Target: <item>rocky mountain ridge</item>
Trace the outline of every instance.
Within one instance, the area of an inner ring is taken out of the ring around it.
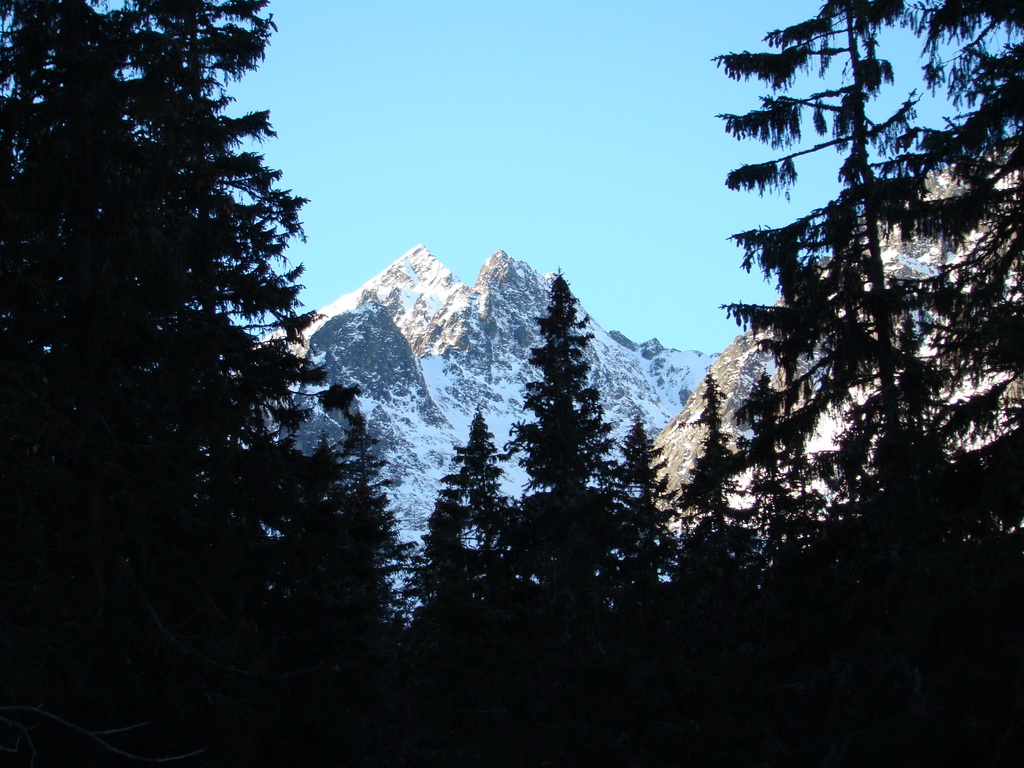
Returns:
[[[456,444],[464,444],[474,411],[481,410],[499,446],[507,440],[512,424],[523,419],[523,386],[538,375],[528,361],[531,349],[539,343],[536,319],[546,311],[551,276],[544,276],[499,249],[482,266],[473,285],[461,281],[423,246],[416,246],[354,292],[346,294],[320,311],[321,319],[306,332],[307,352],[325,366],[330,384],[358,385],[362,391],[357,403],[387,465],[393,501],[407,535],[421,535]],[[614,331],[607,332],[588,316],[586,329],[595,336],[588,351],[593,385],[600,391],[607,418],[622,436],[638,415],[653,434],[678,413],[717,356],[665,348],[655,338],[639,344]],[[298,437],[301,445],[310,446],[323,434],[336,441],[342,436],[344,419],[317,409]],[[512,460],[506,463],[508,492],[518,495],[526,478]]]

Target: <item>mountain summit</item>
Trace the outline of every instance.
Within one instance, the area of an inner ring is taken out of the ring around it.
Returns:
[[[325,366],[330,384],[358,385],[362,393],[357,402],[387,464],[395,507],[408,534],[423,532],[442,476],[448,472],[455,445],[465,443],[474,412],[479,408],[499,443],[505,440],[513,423],[523,419],[523,386],[538,375],[528,361],[531,349],[538,344],[537,318],[545,314],[551,279],[498,249],[484,262],[472,287],[461,281],[422,245],[410,250],[369,281],[320,310],[321,318],[307,333],[308,352]],[[678,413],[713,361],[715,356],[664,348],[655,338],[639,345],[617,332],[606,332],[590,317],[587,330],[595,335],[589,349],[593,385],[600,391],[606,415],[621,437],[639,415],[653,435]],[[342,436],[344,426],[329,413],[317,411],[299,435],[300,443],[312,446],[323,432],[335,440]],[[518,466],[509,466],[509,492],[518,493],[525,479]]]

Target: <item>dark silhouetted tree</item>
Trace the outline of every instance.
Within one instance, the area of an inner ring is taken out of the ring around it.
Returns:
[[[800,155],[832,146],[840,151],[840,191],[835,200],[788,226],[739,234],[750,267],[756,263],[779,284],[784,299],[776,308],[736,308],[738,316],[767,332],[780,367],[778,392],[759,384],[745,410],[753,432],[743,447],[754,467],[747,488],[762,519],[769,564],[732,629],[758,628],[720,658],[720,670],[747,654],[756,661],[735,678],[757,692],[747,703],[766,714],[763,763],[785,762],[795,749],[806,763],[941,762],[1006,765],[1024,750],[1020,729],[1009,726],[1020,698],[1020,661],[1010,661],[1020,623],[1012,614],[1019,572],[1020,472],[1019,388],[1020,238],[1021,17],[1019,3],[942,0],[921,3],[845,1],[824,3],[815,18],[768,35],[771,54],[732,54],[719,59],[733,78],[758,77],[775,91],[754,113],[726,118],[733,134],[760,139],[788,153],[776,161],[737,170],[729,185],[764,190],[791,184]],[[890,74],[877,54],[885,28],[914,24],[931,48],[925,76],[948,87],[960,111],[938,129],[913,128],[907,108],[873,121],[866,107]],[[901,239],[941,248],[949,259],[934,279],[899,280],[879,258],[884,248],[902,248]],[[789,95],[802,71],[828,59],[844,62],[844,76],[807,97]],[[807,117],[821,137],[819,145],[796,145]],[[819,452],[803,462],[812,436]],[[986,715],[965,717],[964,708]]]
[[[144,755],[166,755],[203,747],[209,764],[250,765],[271,731],[253,712],[264,710],[267,673],[281,673],[285,665],[259,623],[280,566],[268,558],[274,533],[286,531],[284,515],[300,514],[287,498],[296,485],[321,483],[324,457],[304,457],[286,437],[304,415],[293,393],[323,379],[312,360],[290,350],[310,316],[297,314],[298,270],[282,260],[289,241],[300,234],[300,199],[278,187],[280,175],[247,147],[272,135],[266,112],[232,116],[226,86],[259,63],[272,28],[263,0],[128,0],[124,2],[20,0],[0,3],[0,403],[0,525],[0,599],[3,627],[0,702],[45,704],[68,721],[103,728],[147,722],[151,725],[111,736],[117,745]],[[62,745],[59,760],[76,762],[79,743]],[[55,741],[36,738],[42,761]]]
[[[403,606],[395,587],[400,574],[405,568],[410,546],[399,539],[396,519],[386,491],[387,481],[383,479],[381,472],[385,465],[375,450],[377,442],[367,433],[365,418],[357,413],[351,417],[351,426],[339,450],[341,509],[347,540],[342,547],[342,556],[349,573],[348,581],[354,588],[353,608],[365,617],[366,632],[376,633],[393,626],[400,617]]]
[[[928,377],[922,377],[916,329],[918,303],[915,284],[888,275],[883,255],[887,236],[906,225],[911,204],[925,193],[925,175],[907,152],[917,133],[911,122],[916,99],[913,94],[895,111],[875,118],[870,107],[886,85],[893,83],[892,65],[879,55],[879,36],[884,30],[907,22],[907,9],[901,0],[829,0],[811,19],[771,33],[765,38],[772,52],[727,54],[716,59],[731,79],[757,78],[772,89],[759,108],[744,115],[724,115],[727,131],[740,139],[754,138],[789,153],[767,162],[744,166],[730,173],[726,182],[731,189],[785,190],[797,180],[796,164],[802,156],[832,150],[839,154],[838,173],[841,188],[834,200],[785,226],[747,231],[733,238],[745,250],[744,268],[758,267],[778,284],[782,300],[773,307],[734,305],[729,311],[758,331],[779,365],[782,410],[772,427],[788,445],[809,438],[831,418],[840,415],[835,451],[820,451],[814,458],[816,475],[829,483],[833,514],[853,515],[884,497],[905,507],[917,502],[918,478],[939,463],[939,455],[925,453],[930,444],[919,439],[937,395]],[[819,72],[822,88],[807,95],[790,95],[803,73]],[[807,121],[819,140],[802,144]],[[845,77],[826,79],[829,68],[841,67]]]
[[[391,708],[398,705],[393,694],[394,645],[403,615],[402,578],[410,545],[401,543],[380,472],[384,464],[373,454],[374,443],[366,434],[365,421],[359,413],[348,414],[348,432],[341,446],[334,446],[323,437],[309,458],[317,470],[292,479],[280,474],[275,478],[282,488],[279,504],[281,530],[272,532],[262,549],[273,572],[259,626],[274,642],[275,675],[265,684],[269,695],[263,715],[274,725],[268,728],[266,764],[286,762],[300,740],[306,759],[348,763],[374,756]]]
[[[720,577],[732,575],[753,563],[759,548],[756,532],[750,524],[750,512],[739,505],[739,491],[736,479],[738,459],[722,426],[722,407],[720,390],[712,374],[708,373],[704,380],[704,407],[696,423],[702,432],[697,457],[691,469],[689,481],[681,488],[678,501],[684,530],[681,560],[688,571],[711,569]]]
[[[675,512],[667,498],[667,478],[661,471],[659,452],[654,449],[641,420],[636,419],[621,445],[622,458],[615,471],[616,486],[618,493],[617,521],[619,528],[619,541],[615,552],[618,562],[618,580],[621,591],[620,601],[624,609],[645,606],[654,596],[660,583],[669,576],[678,553],[678,537],[669,527]]]
[[[747,427],[747,433],[738,438],[738,448],[741,455],[738,468],[749,472],[743,503],[749,508],[751,521],[762,537],[766,556],[769,562],[782,555],[792,555],[812,538],[818,529],[819,515],[826,502],[819,485],[815,483],[809,458],[800,439],[792,443],[785,443],[773,426],[782,410],[779,393],[773,390],[769,376],[765,374],[759,378],[737,416]]]
[[[502,470],[498,463],[498,454],[484,417],[479,411],[474,416],[466,445],[456,448],[453,472],[445,477],[424,540],[423,566],[419,569],[420,597],[426,603],[454,600],[459,603],[509,589],[508,559],[505,542],[513,525],[512,506],[501,489]]]
[[[578,317],[576,301],[560,273],[552,283],[547,315],[538,319],[542,344],[532,350],[530,361],[541,377],[527,384],[524,407],[534,418],[514,425],[510,449],[517,455],[529,478],[522,501],[522,529],[516,554],[524,580],[536,582],[547,599],[568,617],[578,610],[591,611],[606,601],[605,586],[612,575],[613,521],[610,492],[612,462],[607,458],[611,448],[610,427],[605,421],[598,392],[588,384],[589,365],[584,356],[591,334],[584,332],[585,321]]]
[[[906,235],[938,240],[958,254],[943,266],[930,294],[928,342],[945,378],[941,388],[958,396],[946,398],[934,422],[939,441],[952,452],[952,465],[939,493],[952,508],[943,523],[965,537],[1016,530],[1024,516],[1024,478],[1019,457],[1024,449],[1024,404],[1021,375],[1024,365],[1021,282],[1024,277],[1024,237],[1021,232],[1024,161],[1020,146],[1024,115],[1021,108],[1020,86],[1024,73],[1024,23],[1017,3],[968,0],[937,0],[922,4],[921,30],[928,44],[927,74],[934,88],[944,89],[960,111],[942,127],[922,132],[921,153],[926,169],[946,181],[945,193],[930,195],[916,207]]]

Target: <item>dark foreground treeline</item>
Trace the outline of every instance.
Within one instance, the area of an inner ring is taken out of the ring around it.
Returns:
[[[729,174],[734,189],[786,190],[809,148],[837,153],[841,193],[788,226],[737,234],[746,262],[777,282],[783,301],[773,307],[730,307],[776,355],[776,375],[757,384],[743,412],[744,439],[731,446],[719,418],[717,382],[706,381],[702,452],[682,493],[665,499],[641,424],[615,449],[582,355],[587,343],[566,281],[555,279],[523,416],[508,447],[531,479],[518,500],[501,496],[494,439],[478,417],[441,491],[422,551],[400,543],[364,422],[352,415],[347,441],[302,454],[289,438],[314,402],[344,418],[354,392],[319,388],[323,374],[290,346],[313,318],[296,313],[299,270],[279,271],[303,201],[277,187],[279,176],[245,147],[272,134],[265,113],[229,118],[225,85],[258,65],[271,30],[263,0],[6,0],[0,9],[0,760],[14,766],[127,766],[157,760],[184,766],[711,766],[1016,765],[1024,758],[1024,553],[1021,548],[1024,330],[1022,317],[1024,17],[1019,3],[989,0],[828,0],[810,20],[768,35],[769,53],[728,54],[718,61],[730,78],[759,78],[771,92],[751,114],[725,116],[728,131],[791,153]],[[892,80],[877,37],[899,26],[918,32],[929,86],[948,91],[958,112],[939,128],[913,125],[913,95],[892,115],[873,116],[873,100]],[[883,252],[898,239],[943,243],[951,258],[932,278],[906,281],[884,271]],[[829,450],[806,450],[817,429],[836,424]],[[938,173],[949,183],[941,196],[931,193]]]

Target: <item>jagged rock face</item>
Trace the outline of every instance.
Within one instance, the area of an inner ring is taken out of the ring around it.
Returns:
[[[329,384],[358,385],[362,392],[357,404],[387,463],[393,501],[407,535],[422,534],[442,476],[449,471],[455,444],[464,444],[475,410],[481,410],[499,446],[507,439],[512,425],[527,418],[523,411],[523,386],[538,375],[528,362],[531,349],[539,343],[537,320],[546,310],[551,279],[498,250],[484,263],[473,286],[461,282],[421,245],[409,252],[356,291],[342,297],[321,311],[323,317],[307,333],[308,352],[326,367]],[[600,390],[607,418],[622,436],[638,415],[652,431],[660,429],[681,407],[714,360],[714,356],[665,348],[655,339],[639,345],[617,332],[608,333],[589,318],[587,330],[595,335],[589,350],[593,386]],[[336,441],[343,435],[343,421],[318,409],[299,435],[300,444],[310,446],[323,434]],[[517,495],[526,479],[517,465],[509,462],[507,490]]]
[[[774,365],[771,355],[758,347],[753,333],[748,331],[739,335],[709,368],[722,394],[721,428],[732,438],[733,444],[746,427],[737,416],[737,412],[745,402],[753,387],[764,373],[772,374]],[[672,419],[655,439],[655,447],[660,450],[663,463],[662,474],[667,478],[667,490],[672,494],[688,481],[692,467],[699,453],[703,436],[697,423],[703,411],[705,384],[701,382],[687,400],[682,411]]]

